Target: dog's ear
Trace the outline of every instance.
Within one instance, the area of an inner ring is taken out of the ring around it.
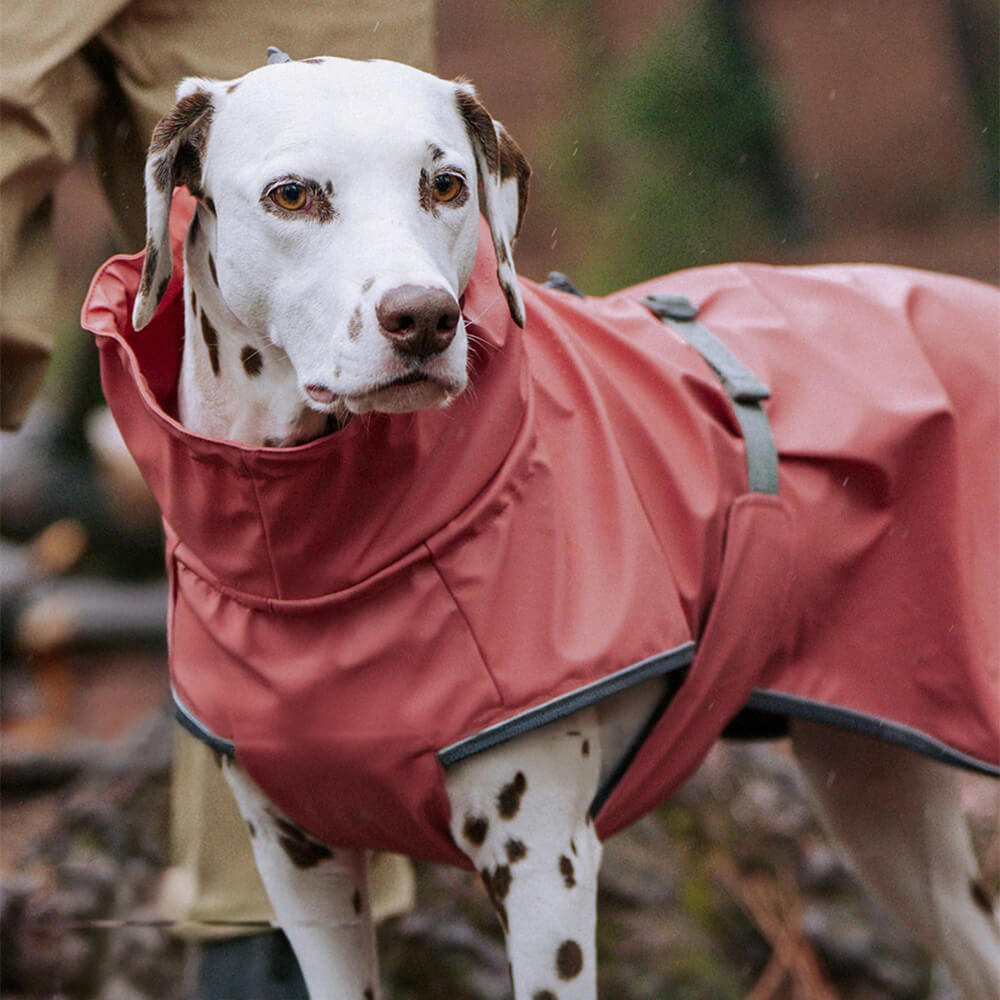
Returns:
[[[173,191],[176,186],[186,185],[196,197],[202,197],[202,166],[214,109],[215,81],[190,78],[182,82],[177,91],[177,103],[154,127],[145,167],[147,238],[143,271],[133,310],[133,327],[141,330],[152,318],[168,286],[172,271],[173,256],[170,243],[168,222]]]
[[[455,81],[457,104],[473,146],[482,190],[482,208],[490,228],[497,259],[498,280],[506,296],[511,315],[519,326],[524,326],[524,307],[513,262],[512,245],[520,230],[526,204],[530,167],[519,147],[500,123],[494,120],[479,100],[471,84],[463,80]]]

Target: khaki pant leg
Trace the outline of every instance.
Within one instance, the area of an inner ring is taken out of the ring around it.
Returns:
[[[19,426],[41,380],[51,349],[54,329],[70,314],[71,305],[62,294],[51,232],[52,191],[64,170],[73,162],[85,131],[101,99],[102,87],[80,51],[120,10],[126,0],[90,0],[85,6],[74,0],[47,0],[43,17],[36,4],[5,0],[0,8],[0,217],[0,426],[7,430]]]
[[[294,5],[248,4],[243,0],[137,0],[101,33],[101,44],[113,58],[118,83],[128,102],[128,118],[100,134],[100,156],[112,205],[136,249],[144,242],[140,167],[153,126],[172,104],[175,86],[185,75],[234,78],[266,63],[266,47],[273,44],[297,58],[319,55],[339,55],[354,58],[387,57],[430,70],[434,63],[434,0],[302,0]],[[170,917],[189,935],[205,937],[239,934],[241,922],[272,919],[272,912],[254,866],[248,833],[210,751],[178,727],[172,794],[172,884]],[[377,919],[406,911],[414,900],[414,874],[408,862],[396,856],[378,855],[372,865],[373,906]]]
[[[252,923],[270,923],[274,916],[255,868],[249,832],[223,776],[214,752],[178,725],[174,731],[172,782],[170,800],[170,848],[172,868],[170,890],[162,917],[175,923],[179,933],[204,938],[227,937],[258,930]]]

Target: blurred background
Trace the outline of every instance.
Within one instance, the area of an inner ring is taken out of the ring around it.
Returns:
[[[998,8],[994,0],[529,0],[491,3],[439,0],[437,17],[439,73],[472,78],[488,108],[517,140],[535,169],[517,269],[538,281],[556,269],[593,295],[670,270],[739,258],[784,263],[877,259],[998,281]],[[99,405],[94,349],[74,319],[92,270],[119,245],[86,147],[54,196],[68,314],[43,398],[18,436],[4,435],[0,455],[3,758],[0,767],[0,996],[57,998],[184,998],[191,949],[159,925],[166,847],[170,734],[159,529],[152,504],[121,469]],[[893,922],[869,903],[817,830],[784,746],[720,745],[676,799],[609,845],[601,901],[602,996],[618,1000],[814,998],[945,1000],[952,995],[945,978]],[[484,893],[464,873],[418,867],[418,910],[381,928],[384,981],[390,997],[500,1000],[509,990],[501,938]],[[964,798],[990,887],[1000,882],[996,787],[970,777]]]

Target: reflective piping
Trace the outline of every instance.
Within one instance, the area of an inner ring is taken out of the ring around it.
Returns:
[[[182,701],[176,690],[171,685],[171,693],[174,704],[174,714],[177,721],[195,737],[218,753],[228,757],[235,757],[235,744],[220,737],[215,734],[197,719]]]
[[[694,659],[695,643],[687,642],[676,648],[650,657],[599,680],[514,716],[450,745],[438,752],[438,759],[443,768],[447,768],[460,761],[581,710],[644,681],[690,665]]]
[[[791,694],[757,689],[751,693],[745,707],[782,715],[796,717],[833,725],[897,745],[933,759],[974,772],[1000,778],[1000,766],[969,756],[916,729],[877,717]]]

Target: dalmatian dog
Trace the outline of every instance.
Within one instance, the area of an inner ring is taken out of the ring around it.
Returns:
[[[171,189],[185,184],[198,201],[185,244],[186,335],[178,389],[179,420],[194,432],[251,446],[290,447],[334,432],[371,411],[394,413],[445,407],[466,390],[470,343],[458,302],[474,268],[481,212],[491,227],[505,296],[516,322],[524,314],[510,249],[523,215],[529,168],[513,139],[485,110],[471,84],[444,80],[395,63],[322,58],[262,67],[234,81],[188,79],[179,86],[177,104],[154,131],[146,174],[149,241],[146,271],[133,316],[136,330],[150,321],[171,268],[165,244]],[[454,839],[483,878],[505,929],[515,1000],[594,1000],[596,996],[595,899],[602,847],[587,813],[603,777],[615,770],[661,690],[646,681],[627,693],[454,765],[445,778]],[[945,963],[968,1000],[987,1000],[1000,984],[1000,941],[995,917],[977,887],[977,869],[961,814],[957,773],[893,745],[873,748],[868,738],[802,720],[792,725],[792,745],[828,827],[876,896]],[[250,828],[260,874],[301,964],[311,995],[322,1000],[374,1000],[380,994],[364,852],[323,845],[288,820],[236,762],[226,760],[225,774]]]

